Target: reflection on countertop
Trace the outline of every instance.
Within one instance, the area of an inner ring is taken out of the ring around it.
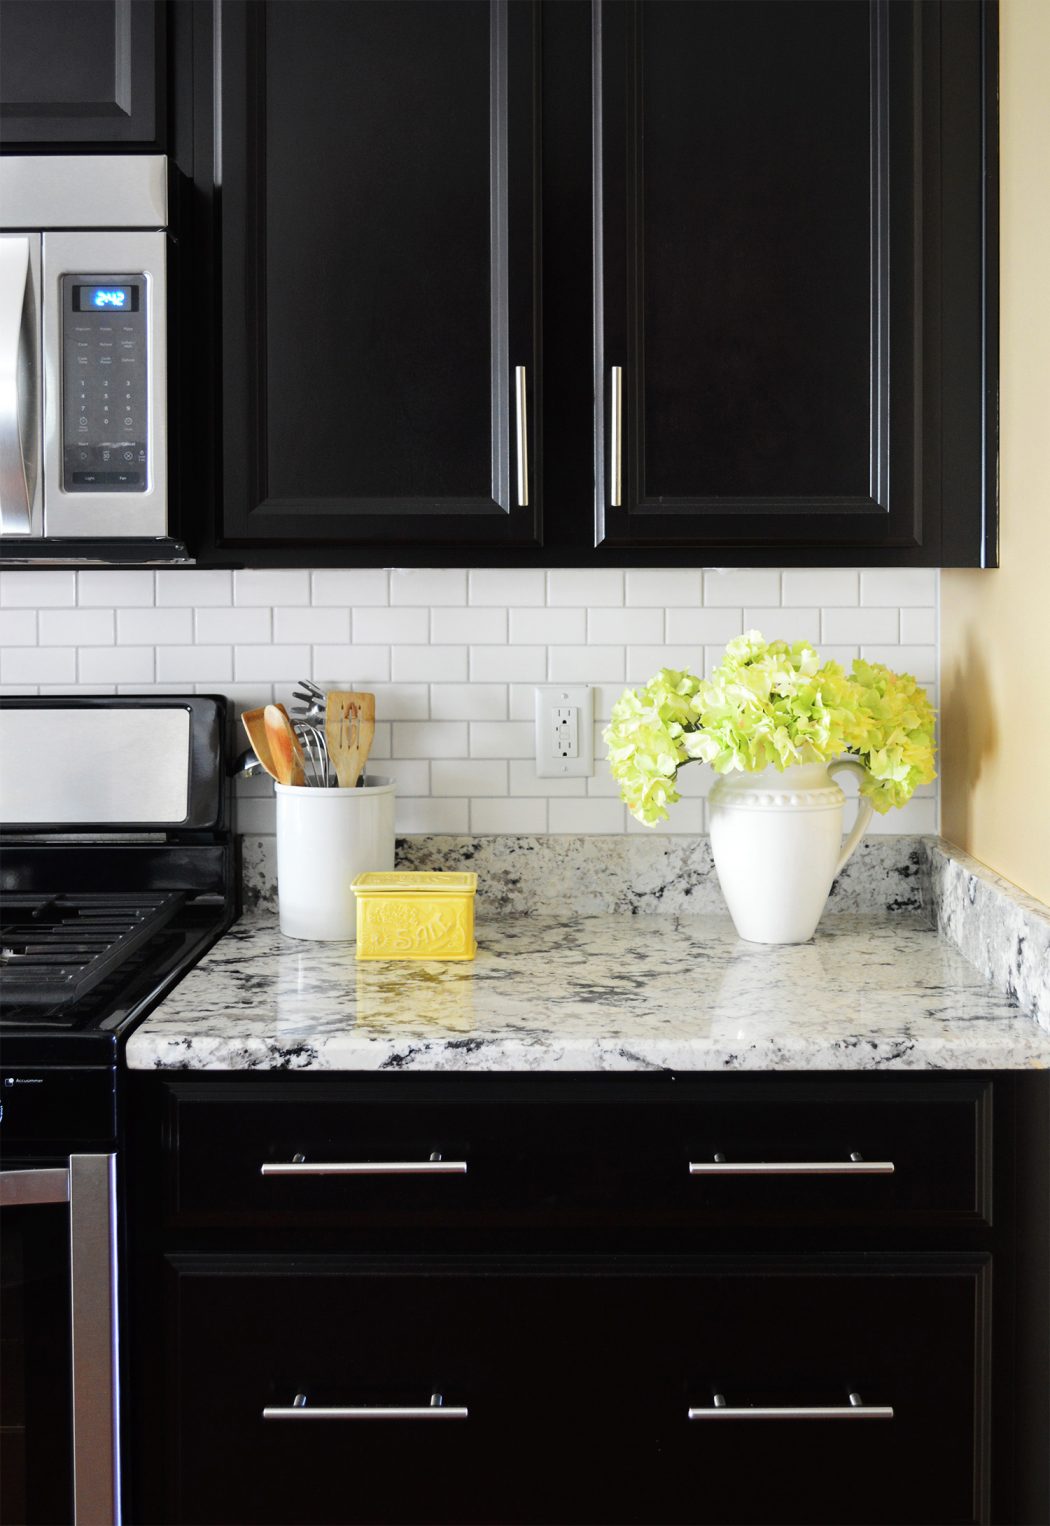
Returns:
[[[310,943],[283,937],[272,912],[243,917],[131,1037],[126,1056],[133,1069],[566,1072],[606,1070],[730,1071],[748,1070],[1016,1069],[1050,1065],[1050,1035],[995,989],[919,915],[827,914],[811,943],[766,947],[740,941],[727,917],[714,915],[505,916],[478,924],[478,958],[472,963],[410,962],[356,963],[353,943]]]

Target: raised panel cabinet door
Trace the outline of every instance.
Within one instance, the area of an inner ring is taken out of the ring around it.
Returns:
[[[982,565],[994,558],[993,277],[984,231],[994,224],[994,33],[980,0],[597,0],[593,11],[595,197],[595,539],[601,550],[730,547],[754,561],[812,549],[814,558]],[[941,458],[962,452],[965,471]]]
[[[6,146],[161,146],[157,83],[162,77],[162,33],[154,0],[3,0],[0,4],[0,141]]]
[[[446,552],[464,543],[513,548],[535,545],[539,527],[539,371],[536,239],[538,10],[529,0],[269,0],[265,3],[224,3],[215,10],[214,57],[218,62],[212,143],[221,151],[220,247],[222,408],[222,534],[226,546],[340,544],[350,549],[429,545]]]

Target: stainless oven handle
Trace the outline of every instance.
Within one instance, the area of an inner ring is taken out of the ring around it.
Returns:
[[[14,1207],[41,1204],[57,1204],[69,1201],[70,1172],[62,1168],[41,1168],[35,1169],[0,1171],[0,1207]]]
[[[32,512],[39,460],[39,426],[35,353],[30,326],[38,320],[32,310],[32,269],[30,235],[17,235],[0,238],[0,526],[5,534],[31,534]]]
[[[73,1154],[68,1169],[53,1168],[0,1171],[0,1207],[69,1203],[74,1501],[74,1526],[120,1526],[121,1516],[118,1410],[117,1240],[115,1154]]]
[[[74,1466],[74,1526],[120,1526],[121,1516],[118,1401],[119,1397],[118,1359],[116,1157],[112,1154],[70,1156],[70,1252],[72,1303],[73,1436]]]

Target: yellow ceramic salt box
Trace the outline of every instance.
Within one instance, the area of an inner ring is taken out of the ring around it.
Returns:
[[[472,960],[477,947],[474,935],[474,905],[477,883],[477,873],[442,871],[365,872],[353,879],[357,918],[357,960],[401,959]]]

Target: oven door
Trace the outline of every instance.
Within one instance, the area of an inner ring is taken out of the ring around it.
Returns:
[[[0,1318],[2,1373],[0,1396],[0,1523],[4,1526],[109,1526],[120,1521],[117,1385],[115,1155],[71,1155],[67,1166],[0,1171]]]

